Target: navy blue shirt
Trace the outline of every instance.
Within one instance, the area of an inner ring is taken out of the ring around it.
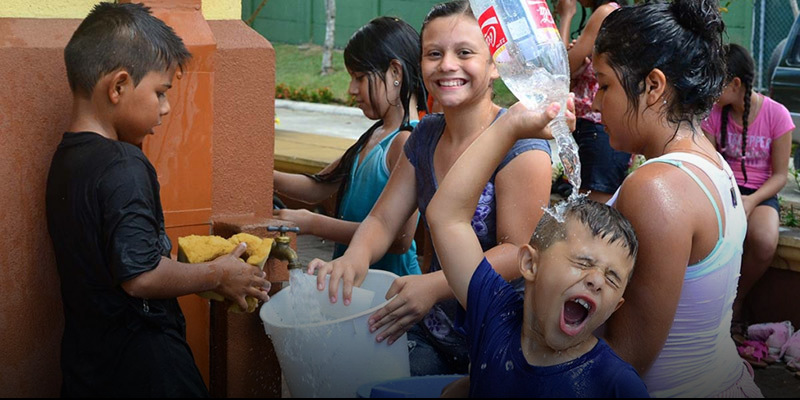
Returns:
[[[468,304],[462,323],[467,335],[471,362],[470,377],[470,397],[544,397],[548,398],[575,397],[609,398],[624,397],[649,397],[646,386],[632,366],[618,357],[601,338],[593,349],[576,359],[558,365],[541,367],[530,365],[523,355],[521,345],[521,334],[523,319],[523,297],[493,269],[489,262],[484,258],[471,278],[468,293]]]

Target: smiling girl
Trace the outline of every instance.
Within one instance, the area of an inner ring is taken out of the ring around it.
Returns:
[[[335,302],[338,286],[342,280],[344,303],[349,302],[353,286],[363,283],[369,264],[384,254],[404,222],[418,208],[427,231],[426,209],[440,182],[462,152],[494,122],[505,110],[492,102],[492,84],[499,76],[480,28],[467,1],[462,0],[435,5],[424,20],[421,34],[422,54],[421,67],[425,85],[443,112],[424,117],[409,138],[402,157],[377,203],[355,234],[349,248],[343,256],[330,262],[314,260],[309,264],[309,272],[318,271],[319,290],[325,290],[325,274],[330,274],[329,294]],[[518,246],[528,242],[549,200],[551,180],[550,148],[546,140],[539,139],[523,139],[516,142],[486,183],[471,222],[487,258],[506,281],[521,277],[516,261]],[[370,330],[377,333],[376,340],[392,343],[408,331],[412,375],[467,373],[469,362],[465,336],[453,327],[458,305],[434,254],[428,274],[398,278],[386,294],[387,299],[396,295],[392,301],[369,318]]]
[[[300,229],[300,234],[310,234],[336,242],[333,257],[342,256],[360,223],[371,209],[388,181],[390,173],[402,155],[402,149],[413,127],[417,125],[417,100],[426,98],[419,68],[419,38],[416,31],[402,19],[391,17],[377,17],[354,33],[344,51],[344,61],[351,78],[348,93],[354,97],[365,116],[376,121],[342,156],[315,175],[291,174],[274,170],[274,190],[290,198],[310,204],[317,204],[337,193],[337,208],[335,217],[331,217],[301,209],[274,210],[274,218],[294,222]],[[412,211],[398,229],[398,234],[387,254],[373,261],[370,267],[392,272],[401,276],[420,273],[415,244],[413,238],[418,218]]]

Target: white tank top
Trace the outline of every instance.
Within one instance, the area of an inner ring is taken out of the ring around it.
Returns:
[[[743,371],[746,367],[739,356],[730,334],[733,301],[736,294],[747,222],[739,191],[728,164],[717,154],[724,168],[719,168],[704,158],[693,154],[675,152],[650,160],[645,163],[662,162],[677,166],[689,175],[703,190],[714,208],[717,219],[719,238],[712,252],[697,264],[687,266],[676,314],[665,344],[654,363],[643,378],[652,397],[713,397],[734,385],[743,375]],[[704,172],[710,179],[722,202],[722,211],[706,186],[684,163],[692,164]],[[618,196],[618,190],[607,203],[613,206]],[[722,216],[726,217],[723,233]]]

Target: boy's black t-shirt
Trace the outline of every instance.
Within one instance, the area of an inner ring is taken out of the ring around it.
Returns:
[[[48,227],[53,244],[60,278],[65,321],[61,360],[63,376],[62,396],[208,396],[207,391],[185,338],[185,320],[176,299],[142,299],[129,296],[119,284],[156,267],[163,256],[169,257],[172,245],[166,234],[156,171],[140,149],[130,144],[108,139],[92,132],[66,132],[52,159],[46,188],[46,207]]]

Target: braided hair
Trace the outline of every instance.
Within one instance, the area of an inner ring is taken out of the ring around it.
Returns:
[[[755,70],[754,62],[748,51],[743,47],[734,43],[725,46],[727,68],[725,84],[729,84],[733,79],[738,77],[741,81],[745,88],[744,97],[744,108],[742,116],[741,153],[741,168],[744,178],[744,182],[747,183],[747,173],[745,167],[746,157],[747,133],[749,121],[750,103]],[[722,110],[720,132],[720,141],[718,151],[723,151],[727,146],[727,140],[728,132],[727,128],[728,120],[728,115],[732,107],[731,105],[725,105]]]

